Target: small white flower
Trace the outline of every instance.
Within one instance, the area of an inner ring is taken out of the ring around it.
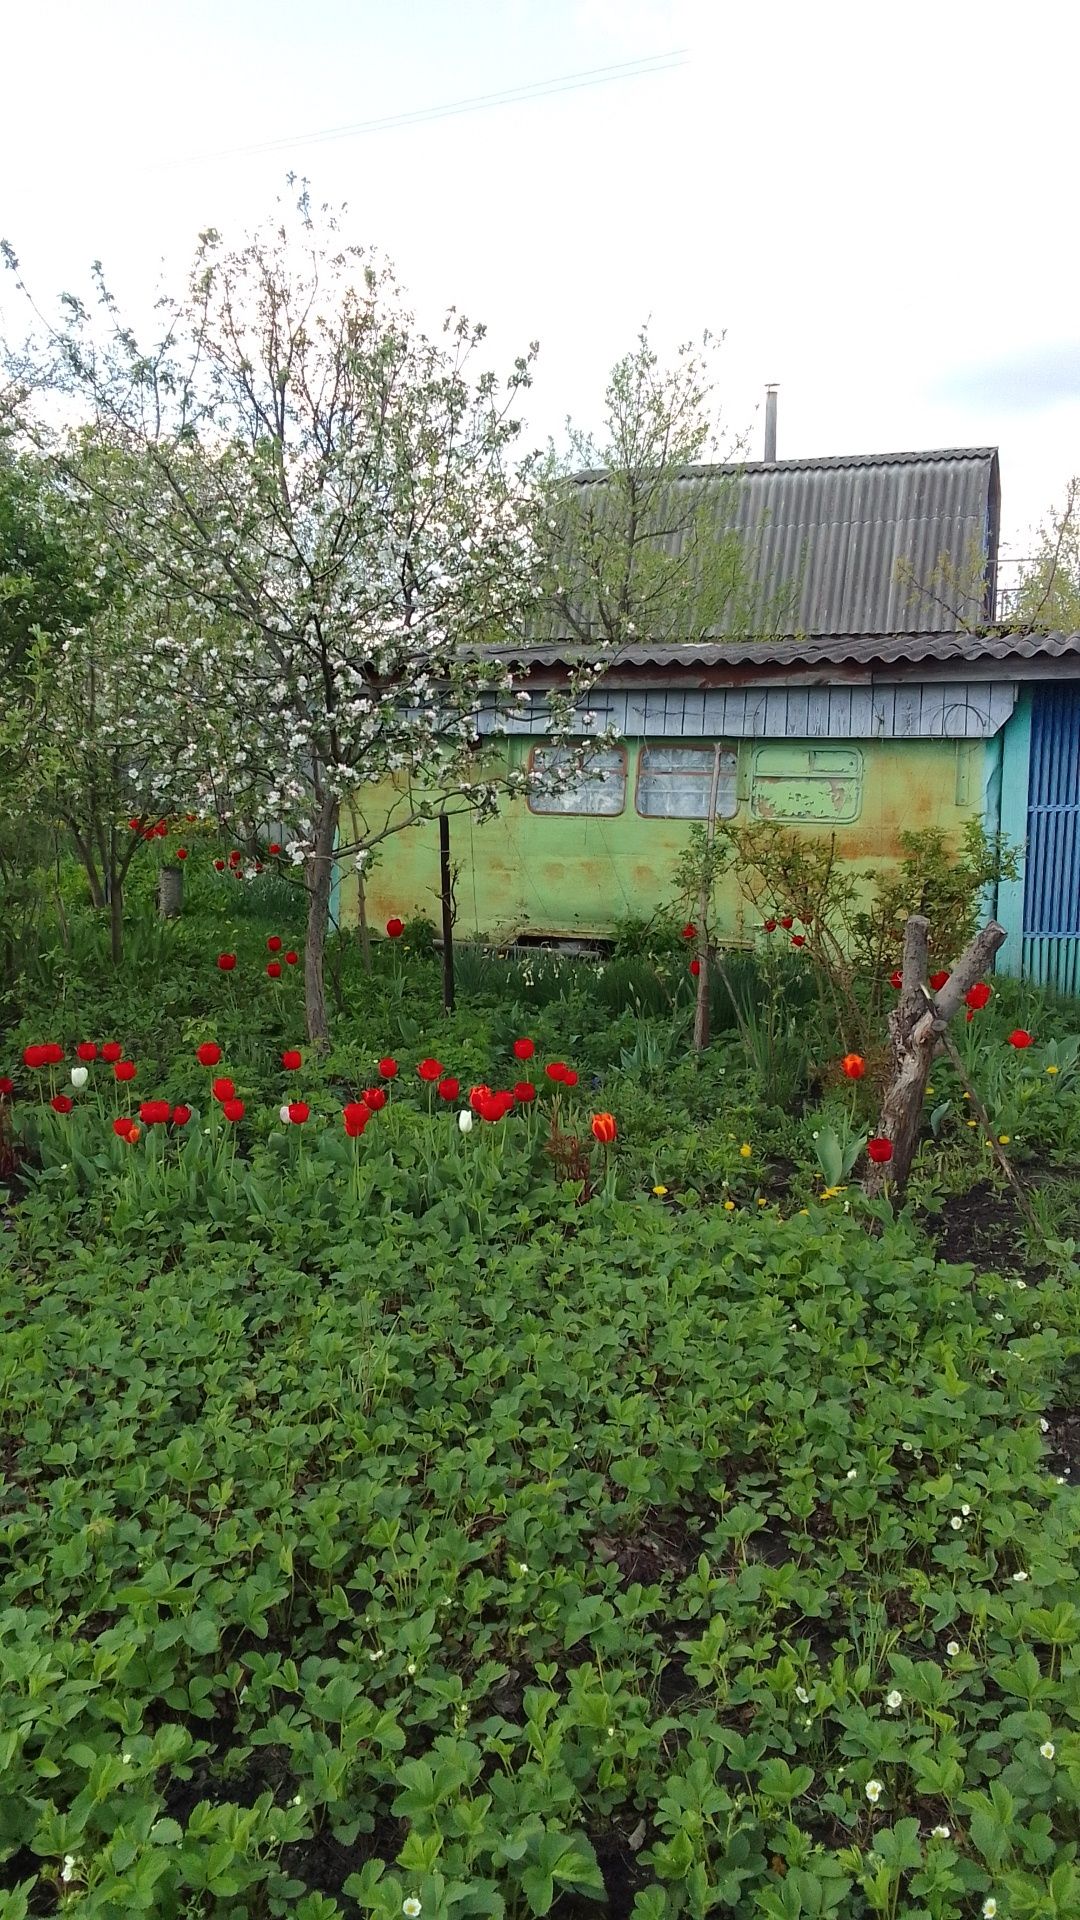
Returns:
[[[1041,1432],[1045,1434],[1049,1431],[1049,1421],[1045,1418],[1040,1418],[1039,1424]],[[74,1070],[71,1078],[74,1080]]]
[[[795,1694],[800,1703],[805,1705],[809,1704],[810,1696],[808,1692],[801,1686],[796,1685]]]
[[[88,1078],[88,1068],[84,1066],[73,1066],[70,1071],[70,1080],[72,1087],[76,1090],[81,1090],[86,1086]]]
[[[407,1675],[412,1676],[416,1674],[417,1668],[415,1662],[410,1661],[406,1667],[406,1671]]]
[[[518,1562],[516,1565],[516,1570],[518,1574],[523,1576],[528,1573],[528,1564],[523,1562]]]
[[[871,1779],[866,1782],[865,1790],[866,1796],[871,1805],[876,1805],[883,1790],[883,1784],[875,1779]]]
[[[616,1730],[613,1725],[609,1725],[607,1729],[607,1738],[614,1738]]]
[[[1039,1751],[1042,1757],[1047,1760],[1052,1760],[1055,1756],[1055,1748],[1054,1743],[1048,1740],[1040,1746]]]
[[[998,1311],[993,1314],[994,1321],[1002,1321],[1004,1318],[1004,1313]]]
[[[129,1751],[124,1750],[121,1757],[123,1765],[129,1765],[133,1764],[133,1756]]]
[[[68,1883],[74,1878],[77,1868],[77,1861],[75,1856],[71,1854],[65,1854],[60,1875],[62,1882]]]
[[[291,1800],[289,1804],[294,1807],[298,1807],[303,1804],[301,1794],[297,1793]]]
[[[846,1478],[849,1481],[854,1481],[857,1477],[857,1469],[853,1467],[847,1471]]]
[[[962,1516],[958,1514],[952,1516],[950,1520],[950,1525],[953,1530],[959,1530],[963,1524]]]
[[[402,1904],[402,1913],[406,1916],[406,1920],[417,1920],[422,1910],[421,1900],[414,1896],[407,1896]]]
[[[946,1652],[949,1657],[954,1657],[958,1656],[961,1650],[960,1645],[955,1639],[947,1643]]]
[[[1017,1290],[1026,1290],[1028,1284],[1022,1279],[1016,1279],[1013,1284]]]
[[[950,1836],[950,1828],[946,1825],[937,1825],[931,1831],[931,1837],[943,1839],[948,1839]]]
[[[992,1897],[988,1897],[983,1903],[981,1911],[985,1920],[994,1920],[997,1913],[997,1901]]]
[[[1022,1583],[1027,1581],[1029,1576],[1026,1570],[1019,1570],[1013,1574],[1012,1579],[1014,1583]]]
[[[971,1513],[971,1508],[969,1504],[963,1503],[960,1510],[962,1516],[965,1518],[969,1517]]]
[[[902,1704],[902,1696],[899,1690],[893,1689],[887,1694],[885,1704],[887,1708],[890,1712],[898,1711]]]
[[[467,1134],[473,1129],[474,1117],[470,1110],[466,1109],[460,1111],[458,1117],[458,1123],[459,1131],[463,1134]]]

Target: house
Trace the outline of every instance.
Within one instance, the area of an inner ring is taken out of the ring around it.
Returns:
[[[972,818],[1024,845],[1021,878],[1001,885],[992,906],[1010,934],[1000,965],[1066,991],[1080,992],[1080,636],[995,627],[1000,498],[997,452],[983,448],[754,463],[742,468],[734,491],[729,468],[690,468],[674,483],[723,502],[718,511],[745,536],[763,595],[779,581],[790,589],[788,630],[763,640],[717,636],[694,646],[643,640],[621,650],[588,705],[619,737],[570,788],[508,803],[493,823],[454,822],[458,930],[494,940],[604,940],[625,916],[647,917],[672,897],[672,871],[692,823],[706,818],[715,777],[717,814],[774,820],[802,833],[834,836],[839,856],[867,877],[898,856],[904,830],[935,827],[956,840]],[[394,838],[368,880],[366,910],[376,926],[391,914],[438,916],[438,847],[436,826],[424,824]],[[555,634],[530,646],[502,649],[534,695],[505,742],[512,765],[543,765],[544,692],[567,678],[581,642]],[[718,934],[734,942],[751,939],[757,921],[731,879],[720,894]],[[341,883],[341,918],[357,917],[356,876],[347,873]],[[600,487],[603,475],[584,475],[580,484]]]

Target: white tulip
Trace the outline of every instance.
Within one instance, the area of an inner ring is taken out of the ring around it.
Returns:
[[[474,1121],[474,1117],[472,1113],[468,1108],[459,1112],[458,1119],[458,1126],[461,1133],[466,1134],[472,1130]]]
[[[84,1066],[74,1066],[70,1072],[70,1079],[72,1087],[76,1090],[81,1090],[86,1086],[88,1079],[88,1068]]]

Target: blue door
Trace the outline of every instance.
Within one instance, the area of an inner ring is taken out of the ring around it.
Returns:
[[[1080,687],[1038,689],[1033,702],[1030,748],[1022,971],[1029,979],[1067,993],[1080,994]]]

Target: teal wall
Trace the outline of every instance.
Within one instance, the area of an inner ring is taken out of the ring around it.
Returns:
[[[1021,690],[1014,713],[1002,731],[1000,789],[1000,828],[1007,841],[1024,850],[1027,838],[1029,778],[1033,693],[1030,687]],[[998,889],[997,918],[1006,930],[1008,938],[998,958],[998,970],[1018,977],[1022,971],[1023,919],[1026,862],[1022,851],[1016,881],[1002,881]]]

